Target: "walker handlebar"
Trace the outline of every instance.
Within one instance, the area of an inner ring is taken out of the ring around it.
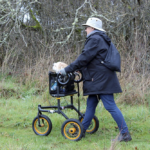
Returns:
[[[81,71],[80,73],[76,71],[73,73],[69,73],[66,75],[57,74],[58,79],[57,77],[59,84],[64,85],[65,85],[72,79],[73,80],[74,78],[74,82],[77,83],[81,82],[82,80],[82,75]],[[76,81],[75,78],[78,77],[78,78]]]

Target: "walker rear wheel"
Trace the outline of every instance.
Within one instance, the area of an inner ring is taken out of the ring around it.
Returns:
[[[35,117],[32,123],[32,128],[35,133],[36,134],[42,136],[46,136],[50,133],[52,129],[52,125],[51,121],[48,117],[44,115],[40,115],[39,118],[39,122],[38,120],[38,116]]]
[[[98,130],[99,126],[99,121],[97,117],[95,116],[94,116],[87,130],[85,131],[88,133],[92,134],[96,132]],[[81,117],[79,119],[81,123],[83,121],[83,117]],[[84,117],[84,114],[83,115]]]
[[[77,141],[81,139],[83,134],[83,127],[80,121],[76,119],[67,119],[62,125],[61,132],[64,137],[72,141]]]

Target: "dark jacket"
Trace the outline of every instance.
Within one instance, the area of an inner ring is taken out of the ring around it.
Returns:
[[[65,70],[67,73],[77,71],[75,70],[81,69],[83,74],[83,91],[84,95],[103,94],[107,94],[118,93],[122,92],[116,73],[116,72],[110,70],[104,66],[100,62],[100,60],[104,60],[105,57],[107,53],[107,51],[111,41],[105,33],[101,31],[98,32],[93,34],[92,34],[87,38],[83,49],[82,52],[75,61],[65,68]]]

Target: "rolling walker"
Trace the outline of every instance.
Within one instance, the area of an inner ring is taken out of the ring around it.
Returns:
[[[67,119],[64,121],[63,125],[62,123],[61,131],[62,135],[67,139],[71,140],[72,141],[77,141],[81,139],[83,135],[83,130],[82,121],[85,115],[80,112],[80,105],[79,98],[78,99],[78,110],[73,104],[73,96],[74,94],[78,94],[78,98],[79,96],[79,83],[82,79],[82,75],[77,72],[67,74],[66,76],[52,72],[49,72],[49,92],[51,96],[56,98],[57,100],[57,106],[44,106],[38,105],[38,111],[37,115],[34,119],[32,123],[32,128],[36,135],[45,136],[49,135],[52,129],[52,123],[49,117],[41,113],[44,112],[48,112],[52,114],[56,113],[60,114]],[[91,134],[96,132],[98,130],[99,126],[99,122],[96,116],[94,116],[91,122],[89,127],[86,131],[86,132]],[[78,113],[79,119],[74,119],[66,117],[68,116],[62,111],[65,109],[70,109],[74,110]],[[60,101],[61,97],[65,97],[66,96],[70,96],[70,105],[62,106],[60,105]],[[73,88],[75,87],[74,84],[77,83],[78,90],[77,91]],[[74,80],[77,78],[78,78],[78,80]]]

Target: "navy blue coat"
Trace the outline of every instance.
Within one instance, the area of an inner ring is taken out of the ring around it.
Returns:
[[[104,60],[105,57],[107,53],[107,51],[111,41],[105,33],[101,31],[98,32],[93,34],[92,34],[87,38],[83,49],[82,52],[75,61],[65,68],[65,70],[67,73],[77,71],[75,70],[81,69],[83,74],[83,93],[84,95],[103,94],[107,94],[118,93],[122,92],[116,73],[116,72],[110,70],[104,66],[100,62],[100,60]]]

